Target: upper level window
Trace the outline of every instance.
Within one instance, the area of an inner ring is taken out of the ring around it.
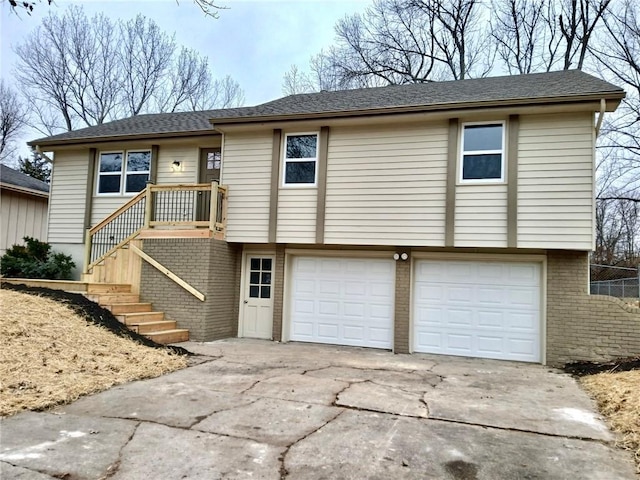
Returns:
[[[123,152],[101,152],[100,155],[97,190],[98,194],[118,194],[137,193],[144,189],[149,178],[150,170],[151,152],[147,150],[133,151]]]
[[[316,185],[316,180],[317,148],[318,140],[318,134],[293,134],[285,136],[284,176],[284,185]]]
[[[463,125],[461,164],[461,182],[500,182],[504,180],[504,123],[471,124]]]

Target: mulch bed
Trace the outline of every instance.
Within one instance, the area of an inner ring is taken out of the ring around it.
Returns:
[[[569,363],[564,366],[564,371],[575,376],[579,377],[601,373],[615,373],[636,370],[640,370],[640,357],[628,357],[626,358],[616,359],[606,362],[577,362]]]
[[[193,355],[187,350],[178,346],[165,345],[159,344],[129,329],[123,324],[108,310],[104,308],[80,294],[51,289],[40,287],[30,287],[23,285],[17,285],[1,282],[0,288],[10,290],[46,297],[64,304],[87,321],[101,326],[121,337],[130,339],[142,345],[153,348],[170,350],[175,353],[181,355]]]

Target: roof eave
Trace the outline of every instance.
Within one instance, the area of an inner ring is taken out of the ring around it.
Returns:
[[[162,132],[138,134],[127,134],[87,137],[81,137],[77,138],[53,140],[49,141],[45,140],[35,140],[26,143],[32,147],[46,147],[61,146],[76,145],[88,143],[102,143],[120,141],[130,141],[161,138],[173,138],[197,136],[216,134],[211,130],[197,130],[170,132]]]
[[[47,198],[49,197],[49,192],[33,189],[12,184],[4,182],[0,182],[0,188],[8,190],[40,197]]]
[[[255,123],[309,119],[357,117],[378,115],[438,111],[515,106],[567,103],[578,103],[596,101],[604,98],[615,103],[607,103],[607,111],[614,111],[625,96],[624,90],[618,92],[608,92],[562,97],[550,97],[535,99],[517,99],[481,102],[465,102],[428,105],[416,105],[397,107],[389,107],[370,109],[363,109],[343,111],[332,111],[313,113],[302,113],[279,115],[245,117],[213,118],[208,121],[214,126]]]

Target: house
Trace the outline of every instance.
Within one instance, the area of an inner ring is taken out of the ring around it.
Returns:
[[[594,245],[594,146],[604,114],[614,111],[625,94],[620,88],[577,70],[559,72],[294,95],[253,107],[183,113],[142,115],[29,142],[36,149],[54,152],[48,239],[55,248],[74,256],[86,279],[132,283],[136,294],[188,330],[193,340],[204,341],[235,336],[392,349],[398,353],[424,352],[556,364],[640,353],[639,312],[610,297],[588,296],[588,256]]]
[[[15,244],[23,244],[23,238],[27,236],[44,241],[47,236],[47,219],[49,192],[49,185],[43,182],[0,163],[0,217],[1,221],[0,230],[0,255],[3,255],[8,248]]]

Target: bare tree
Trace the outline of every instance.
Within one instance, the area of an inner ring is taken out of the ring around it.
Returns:
[[[212,87],[208,89],[209,97],[205,103],[192,103],[193,110],[198,110],[210,108],[233,108],[242,106],[245,101],[244,91],[240,87],[237,81],[227,75],[221,79],[214,80]],[[199,95],[195,98],[203,98],[203,95]]]
[[[217,19],[219,16],[219,10],[226,9],[227,7],[220,5],[216,2],[211,0],[193,0],[193,3],[198,6],[205,15],[210,16]],[[20,11],[21,10],[27,12],[30,16],[36,5],[40,3],[43,0],[8,0],[8,2],[14,12]],[[53,0],[44,0],[49,5],[53,4]],[[178,0],[175,2],[179,4]]]
[[[284,91],[331,90],[349,88],[360,88],[393,84],[426,82],[449,79],[461,79],[486,75],[492,67],[492,50],[488,40],[487,28],[481,21],[483,3],[479,0],[375,0],[372,6],[362,14],[349,15],[338,21],[335,27],[336,39],[334,46],[312,57],[309,72],[304,73],[294,69],[289,71],[285,79]]]
[[[601,173],[600,178],[607,180],[612,177],[607,189],[614,188],[620,197],[640,199],[640,7],[636,1],[628,0],[618,3],[603,19],[603,30],[595,41],[589,47],[597,62],[597,67],[605,77],[609,78],[612,82],[624,85],[627,95],[616,112],[607,118],[599,144],[599,152],[609,160],[606,166],[607,170]],[[613,196],[608,192],[607,197]]]
[[[13,160],[13,156],[17,150],[15,143],[23,128],[27,123],[28,113],[25,107],[21,101],[16,91],[11,88],[2,80],[0,80],[0,160],[4,162]]]
[[[544,38],[543,25],[543,16],[545,9],[545,0],[493,0],[492,7],[494,14],[490,21],[492,39],[495,43],[498,54],[510,74],[526,74],[536,71],[540,68]]]
[[[98,124],[125,116],[154,112],[212,108],[219,104],[226,105],[237,104],[243,100],[242,90],[230,79],[214,80],[207,58],[190,49],[183,48],[178,51],[173,37],[161,31],[153,21],[140,15],[129,22],[113,22],[103,15],[96,15],[88,19],[81,7],[70,7],[61,15],[52,14],[21,44],[16,47],[17,58],[16,75],[29,100],[35,127],[47,134]],[[222,92],[212,91],[220,87]]]
[[[120,33],[122,40],[122,46],[119,51],[120,71],[123,75],[121,87],[124,93],[125,111],[127,115],[138,115],[150,101],[166,77],[176,48],[174,37],[162,32],[154,22],[139,14],[136,18],[120,25]]]
[[[321,90],[310,78],[308,74],[304,72],[301,72],[297,65],[292,65],[289,70],[285,73],[283,78],[282,93],[285,95],[291,95],[305,93],[310,93],[316,91]]]
[[[452,78],[457,80],[466,78],[486,76],[492,67],[491,57],[486,55],[491,53],[492,46],[488,41],[489,37],[481,26],[481,14],[480,9],[483,3],[479,0],[410,0],[410,4],[426,14],[431,19],[430,26],[430,35],[437,48],[436,60],[444,66]]]
[[[547,44],[546,55],[544,59],[547,71],[559,68],[565,70],[573,68],[580,69],[584,68],[590,43],[596,30],[606,15],[612,0],[548,0],[548,8],[544,9],[543,22],[546,26],[544,36]]]

